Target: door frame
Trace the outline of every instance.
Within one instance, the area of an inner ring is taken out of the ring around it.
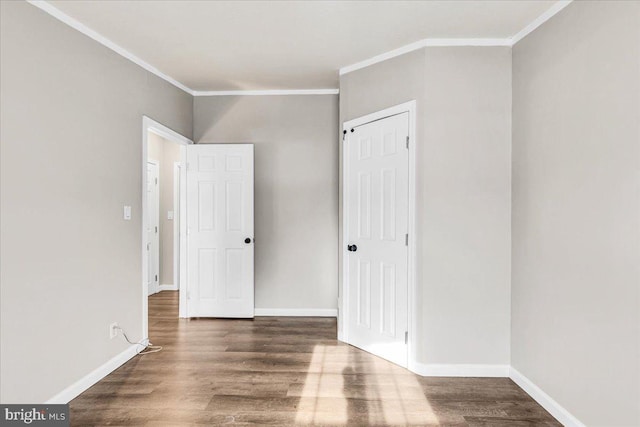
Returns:
[[[180,134],[147,116],[142,115],[142,147],[141,170],[141,235],[142,285],[142,336],[143,342],[148,342],[148,265],[149,261],[146,249],[147,235],[147,200],[146,193],[147,179],[148,133],[152,132],[164,138],[180,145],[181,183],[185,181],[186,168],[184,167],[186,160],[186,146],[192,144],[193,141]],[[186,254],[184,250],[180,250],[180,270],[181,274],[179,287],[186,283],[183,266],[186,265]],[[180,247],[184,248],[183,242],[186,237],[186,229],[184,225],[184,221],[181,221],[180,228],[180,237],[181,243]],[[186,205],[184,202],[184,191],[180,191],[180,216],[182,219]],[[180,292],[180,314],[182,314],[183,304],[186,309],[186,294],[183,301],[183,295],[186,292]]]
[[[161,215],[160,208],[160,162],[156,159],[151,158],[147,158],[147,165],[150,164],[154,165],[156,167],[157,177],[156,191],[157,203],[157,211],[158,229],[157,234],[158,234],[157,257],[157,267],[158,279],[157,286],[154,285],[153,289],[148,288],[149,296],[156,293],[160,292],[160,282],[159,280],[160,274],[160,213]],[[149,208],[148,202],[147,198],[143,196],[147,201],[147,208]],[[147,281],[149,281],[149,277],[147,275]]]
[[[182,190],[181,186],[182,180],[182,166],[180,161],[178,161],[173,163],[173,200],[172,200],[173,216],[173,287],[180,291],[180,271],[180,254],[181,246],[180,241],[181,231],[180,233],[182,219],[181,212],[181,207],[185,204],[181,202],[182,198]]]
[[[347,247],[349,234],[348,217],[349,219],[347,181],[349,166],[349,152],[346,148],[351,135],[350,129],[392,116],[408,112],[409,118],[408,186],[408,268],[407,273],[408,287],[407,292],[408,298],[407,305],[408,313],[407,357],[406,368],[415,372],[416,366],[416,326],[417,322],[416,273],[416,173],[416,100],[407,102],[384,109],[343,123],[342,162],[342,239],[340,252],[342,261],[342,273],[340,294],[341,302],[338,313],[339,317],[338,339],[348,343],[349,298],[349,283],[348,254]]]

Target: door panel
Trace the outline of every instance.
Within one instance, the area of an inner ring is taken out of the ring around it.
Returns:
[[[349,244],[357,247],[356,251],[348,251],[346,266],[347,286],[346,340],[351,344],[403,366],[407,365],[407,346],[405,340],[408,322],[408,250],[406,238],[408,230],[408,150],[406,146],[409,121],[408,113],[403,113],[357,127],[350,133],[346,148],[347,162],[345,173],[346,238]]]
[[[252,318],[254,314],[254,303],[253,184],[253,144],[201,144],[187,147],[187,309],[189,317],[229,317]],[[247,237],[251,241],[245,244]]]
[[[357,219],[359,232],[358,237],[362,239],[371,239],[371,201],[372,197],[371,192],[371,173],[359,173],[358,178],[359,182],[358,189],[358,196],[359,202]]]
[[[214,286],[215,280],[215,273],[216,249],[198,248],[198,271],[197,282],[199,285],[199,292],[201,297],[216,299],[216,290]]]
[[[358,276],[357,280],[358,288],[357,296],[358,314],[358,325],[369,329],[371,322],[371,264],[369,260],[358,259]]]
[[[215,224],[216,216],[214,210],[214,204],[216,192],[216,185],[214,181],[198,181],[198,216],[197,221],[198,227],[198,231],[203,232],[211,232],[215,231]]]
[[[148,162],[147,165],[147,247],[148,255],[148,294],[150,295],[159,292],[159,267],[160,263],[159,256],[159,186],[158,184],[159,170],[157,163]]]

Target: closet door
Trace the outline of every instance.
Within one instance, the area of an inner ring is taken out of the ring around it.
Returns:
[[[408,298],[408,144],[409,113],[403,113],[358,126],[349,131],[344,150],[345,160],[344,182],[345,200],[345,236],[348,243],[345,248],[346,287],[345,296],[347,303],[345,319],[347,325],[346,342],[402,366],[407,366]]]

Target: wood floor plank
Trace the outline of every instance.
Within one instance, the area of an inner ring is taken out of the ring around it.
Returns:
[[[164,291],[149,297],[149,320],[150,340],[164,349],[159,353],[137,356],[73,400],[70,405],[72,426],[163,426],[260,425],[292,426],[303,425],[358,425],[389,426],[393,425],[452,426],[560,426],[558,422],[508,378],[461,378],[419,377],[404,369],[336,340],[336,320],[329,318],[258,317],[254,320],[234,319],[177,319],[178,292]]]

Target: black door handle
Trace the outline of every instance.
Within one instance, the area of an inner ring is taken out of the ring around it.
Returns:
[[[251,243],[251,238],[247,238],[243,241],[247,244]]]
[[[357,251],[357,247],[354,243],[354,245],[348,245],[347,249],[349,249],[347,250],[353,252]]]

